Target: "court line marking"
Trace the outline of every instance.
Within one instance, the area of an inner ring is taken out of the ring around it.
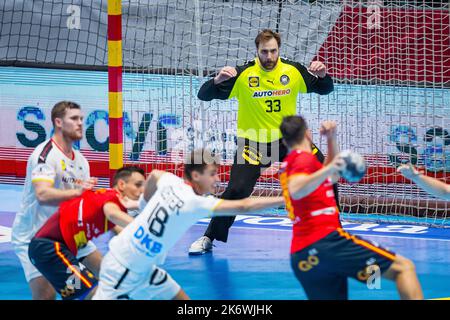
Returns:
[[[372,234],[353,232],[349,229],[349,233],[361,236],[386,237],[390,238],[409,239],[428,240],[449,242],[450,240],[450,239],[434,238],[413,237],[409,236],[395,236],[387,234],[379,235],[381,234]],[[292,230],[268,228],[264,227],[249,227],[238,226],[234,227],[230,227],[233,229],[244,229],[265,230],[280,231],[285,232],[292,232]],[[205,223],[198,223],[194,225],[202,225],[207,226],[207,224]]]

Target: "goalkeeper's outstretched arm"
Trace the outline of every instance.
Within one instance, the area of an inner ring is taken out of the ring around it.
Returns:
[[[421,188],[427,192],[435,196],[446,200],[450,200],[450,185],[431,177],[429,177],[418,172],[410,163],[406,165],[402,165],[396,170],[404,176],[409,179],[415,183]]]
[[[232,67],[226,66],[220,70],[216,77],[209,80],[202,85],[197,95],[198,98],[203,101],[210,101],[216,99],[224,100],[228,99],[233,89],[235,83],[241,71],[241,67]]]

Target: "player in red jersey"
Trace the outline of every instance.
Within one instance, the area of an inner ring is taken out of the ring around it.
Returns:
[[[63,299],[89,299],[93,294],[97,284],[97,280],[94,275],[77,257],[78,250],[82,248],[92,239],[112,229],[115,225],[124,227],[134,219],[127,214],[128,204],[135,204],[144,190],[145,178],[143,170],[137,167],[125,167],[116,172],[113,183],[113,188],[109,189],[89,190],[83,192],[81,196],[61,203],[57,212],[53,214],[37,233],[30,243],[29,250],[29,256],[32,263],[48,280]]]
[[[283,137],[283,141],[289,149],[289,155],[284,159],[280,180],[289,216],[294,221],[291,248],[291,265],[297,278],[304,289],[308,299],[348,299],[347,279],[350,277],[367,284],[368,288],[375,288],[381,281],[380,275],[387,279],[395,281],[401,298],[406,299],[424,299],[413,262],[376,244],[345,232],[341,226],[332,186],[340,177],[339,173],[345,165],[343,159],[337,154],[336,135],[336,123],[332,121],[324,121],[319,132],[328,139],[328,157],[322,165],[312,153],[311,146],[311,134],[304,119],[299,116],[290,116],[284,118],[280,127]]]

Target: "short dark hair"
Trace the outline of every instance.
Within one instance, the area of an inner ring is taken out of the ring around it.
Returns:
[[[305,137],[308,127],[306,121],[303,117],[295,115],[291,116],[284,117],[280,127],[281,132],[284,140],[289,148],[297,143],[301,143]]]
[[[208,165],[212,164],[216,166],[220,165],[220,160],[218,156],[215,156],[212,152],[207,149],[196,149],[190,153],[186,159],[184,166],[184,175],[188,180],[192,180],[192,172],[195,171],[202,173],[207,166]]]
[[[66,115],[67,109],[81,109],[80,105],[74,102],[68,101],[60,101],[53,106],[51,113],[51,119],[54,127],[55,125],[55,119],[58,118],[62,118]]]
[[[130,176],[135,172],[142,174],[145,178],[145,172],[142,168],[135,166],[126,166],[128,167],[123,167],[117,170],[113,178],[113,186],[116,186],[119,180],[123,180],[127,181]]]
[[[273,38],[275,38],[277,42],[279,49],[281,46],[281,39],[280,34],[270,29],[264,29],[260,31],[255,39],[255,43],[257,50],[259,47],[260,42],[265,42],[270,40]]]

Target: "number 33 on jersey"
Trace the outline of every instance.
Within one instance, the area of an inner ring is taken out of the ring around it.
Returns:
[[[228,100],[234,97],[238,99],[239,106],[238,111],[238,137],[245,138],[255,141],[265,143],[281,139],[281,135],[279,127],[284,117],[296,114],[297,102],[297,97],[299,93],[303,93],[316,92],[317,83],[322,80],[308,72],[307,68],[298,63],[280,58],[275,68],[270,71],[266,71],[261,67],[257,58],[242,66],[237,66],[236,68],[238,75],[230,81],[224,82],[221,90],[229,90]]]

